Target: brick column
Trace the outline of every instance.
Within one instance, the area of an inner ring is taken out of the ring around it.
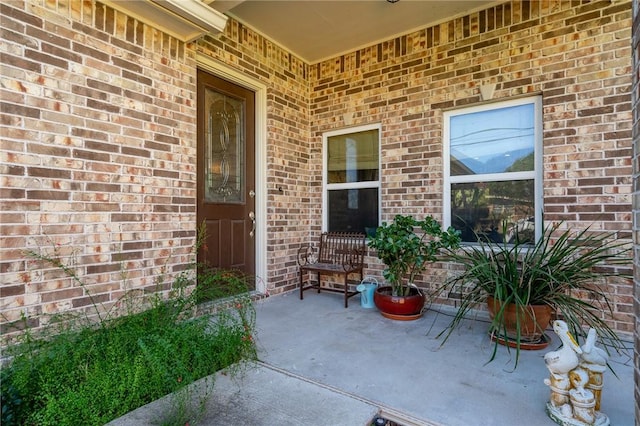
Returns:
[[[634,370],[635,384],[634,396],[636,401],[635,408],[635,422],[636,426],[640,425],[640,310],[640,188],[640,66],[640,18],[638,1],[633,1],[633,18],[632,35],[633,77],[632,99],[633,113],[633,204],[634,263],[635,267],[634,292],[635,332]]]

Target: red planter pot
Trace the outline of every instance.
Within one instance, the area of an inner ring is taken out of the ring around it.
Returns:
[[[413,320],[421,317],[425,301],[424,296],[414,289],[412,289],[412,294],[405,296],[392,296],[392,286],[384,286],[376,289],[374,293],[374,303],[383,316],[391,319],[402,320]]]
[[[492,339],[497,338],[500,343],[515,347],[515,343],[514,339],[517,334],[516,322],[520,321],[520,331],[521,349],[527,349],[536,350],[545,348],[550,343],[544,334],[544,330],[548,327],[552,316],[552,311],[550,307],[546,305],[530,305],[525,308],[517,309],[513,303],[505,307],[504,314],[507,336],[496,336],[492,332]],[[500,310],[502,306],[501,302],[492,297],[488,297],[486,302],[491,320],[495,317],[495,312]]]

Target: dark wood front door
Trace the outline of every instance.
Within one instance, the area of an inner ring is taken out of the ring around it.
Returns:
[[[206,239],[198,254],[198,261],[216,268],[235,269],[255,276],[255,144],[254,140],[255,94],[251,91],[210,74],[199,70],[197,77],[197,112],[197,197],[198,201],[197,212],[198,223],[206,228]]]

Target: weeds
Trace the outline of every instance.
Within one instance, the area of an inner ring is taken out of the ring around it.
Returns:
[[[188,275],[180,275],[174,282],[172,296],[165,301],[158,296],[152,298],[150,309],[118,317],[107,315],[92,323],[83,318],[58,323],[48,336],[36,336],[28,328],[19,344],[9,349],[11,362],[1,369],[2,421],[2,425],[102,425],[158,398],[185,388],[191,383],[244,360],[257,358],[253,339],[255,316],[252,303],[240,276],[218,271],[199,272],[199,278],[222,285],[188,294],[184,287],[191,283]],[[176,395],[174,412],[166,415],[168,424],[194,424],[198,413],[187,399],[189,394],[184,390]],[[206,300],[225,298],[224,308],[211,317],[193,317],[194,308],[207,294]],[[83,284],[75,272],[56,258],[53,265],[61,269],[77,283]],[[39,255],[39,260],[48,261],[47,256]],[[198,405],[202,410],[205,402],[201,400]]]
[[[203,417],[206,411],[206,403],[211,395],[213,388],[213,382],[211,377],[206,377],[194,385],[184,387],[172,395],[172,405],[170,411],[161,413],[160,418],[153,423],[162,426],[184,426],[197,424]]]
[[[193,293],[193,296],[196,303],[201,303],[241,294],[247,292],[248,289],[252,289],[249,277],[242,274],[237,271],[214,269],[201,266],[199,271],[197,280],[198,284]]]

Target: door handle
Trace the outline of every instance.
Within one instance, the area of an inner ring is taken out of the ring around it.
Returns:
[[[252,210],[248,215],[252,223],[252,228],[249,234],[251,238],[252,237],[253,237],[255,233],[256,225],[255,214]]]

